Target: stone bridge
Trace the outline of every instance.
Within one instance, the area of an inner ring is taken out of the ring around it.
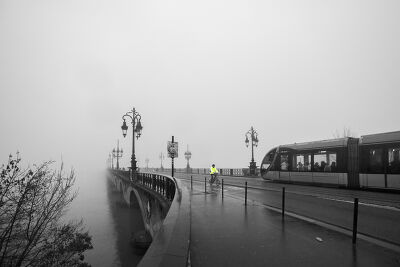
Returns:
[[[190,209],[189,194],[186,189],[181,186],[180,181],[170,176],[151,173],[139,173],[135,181],[131,181],[129,171],[124,171],[110,170],[110,178],[117,189],[121,192],[126,203],[130,206],[135,206],[140,208],[146,231],[152,238],[152,243],[141,261],[139,266],[187,266],[189,249],[190,235]]]

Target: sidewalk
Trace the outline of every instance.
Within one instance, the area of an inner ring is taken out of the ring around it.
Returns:
[[[281,214],[258,205],[253,205],[250,200],[247,207],[242,200],[225,195],[223,200],[220,188],[207,186],[207,193],[204,192],[204,185],[193,183],[193,190],[190,189],[190,182],[183,181],[191,193],[191,265],[195,267],[200,266],[380,266],[400,266],[400,255],[394,252],[366,242],[361,240],[357,240],[357,245],[353,247],[350,237],[288,216],[282,220]]]

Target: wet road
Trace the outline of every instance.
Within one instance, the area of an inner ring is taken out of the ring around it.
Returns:
[[[205,191],[202,183],[194,183],[191,190],[190,181],[185,180],[185,184],[191,193],[191,246],[190,250],[192,266],[313,266],[346,266],[350,267],[359,266],[367,267],[399,266],[400,262],[399,254],[362,240],[358,241],[356,246],[352,246],[351,237],[342,234],[289,216],[282,217],[280,213],[251,202],[245,207],[243,200],[229,193],[222,198],[222,188],[207,185]],[[227,188],[224,193],[228,193],[231,189]]]
[[[400,194],[387,193],[318,187],[307,186],[288,184],[279,184],[266,181],[260,178],[233,177],[221,176],[219,177],[224,180],[226,194],[239,198],[244,199],[244,182],[248,181],[248,200],[253,202],[278,208],[281,208],[282,202],[282,187],[285,187],[285,210],[323,222],[351,230],[353,225],[353,210],[354,206],[353,201],[355,196],[359,198],[358,232],[374,238],[398,245],[400,246],[400,210]],[[192,175],[195,183],[204,183],[204,175]],[[174,176],[190,180],[190,175],[178,173]]]

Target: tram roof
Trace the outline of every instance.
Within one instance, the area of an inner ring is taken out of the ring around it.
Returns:
[[[321,149],[337,147],[343,147],[347,146],[347,143],[349,138],[339,138],[337,139],[332,139],[316,141],[300,143],[289,144],[285,145],[281,145],[280,148],[287,148],[297,150],[317,149]]]
[[[400,131],[393,131],[395,132],[391,132],[375,134],[365,135],[360,137],[360,145],[373,144],[385,143],[396,142],[400,142]]]

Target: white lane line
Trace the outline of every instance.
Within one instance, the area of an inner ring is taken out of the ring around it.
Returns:
[[[359,205],[367,206],[377,208],[385,209],[395,211],[400,211],[400,208],[395,207],[386,205],[381,205],[369,203],[361,202],[359,202]],[[317,196],[317,198],[334,201],[340,202],[344,202],[347,203],[354,204],[354,201],[352,201],[340,199],[325,197]]]

